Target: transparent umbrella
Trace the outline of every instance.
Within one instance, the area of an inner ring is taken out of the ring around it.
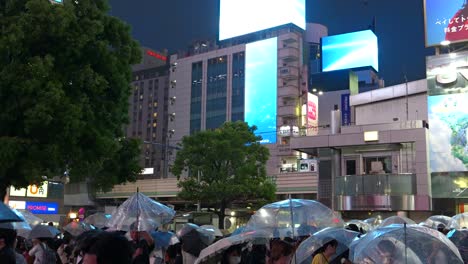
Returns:
[[[353,242],[350,247],[350,258],[353,263],[376,263],[374,264],[387,263],[391,259],[395,263],[406,263],[410,264],[431,263],[442,263],[463,264],[460,254],[454,244],[440,232],[420,225],[393,224],[388,226],[378,228],[365,235],[360,239]]]
[[[117,230],[128,231],[132,229],[140,231],[150,231],[163,224],[165,224],[171,221],[175,215],[175,211],[171,208],[164,205],[150,198],[139,192],[137,192],[118,207],[106,226],[113,230]]]
[[[177,233],[177,237],[178,237],[182,244],[182,249],[187,252],[193,255],[198,257],[201,251],[208,246],[213,243],[215,239],[215,235],[214,231],[202,228],[194,224],[188,223],[183,226]]]
[[[448,228],[453,229],[457,229],[468,228],[468,212],[463,213],[459,214],[458,214],[452,217],[452,218],[448,225]]]
[[[38,217],[29,211],[27,210],[17,210],[24,218],[28,224],[32,227],[33,227],[40,224],[44,222],[44,220]]]
[[[44,225],[38,225],[34,227],[33,227],[29,234],[28,238],[30,239],[39,238],[53,238],[60,234],[60,231],[56,228],[52,226]]]
[[[444,215],[433,215],[426,219],[422,224],[423,225],[430,228],[437,229],[441,224],[445,227],[447,227],[448,226],[451,219],[452,218]]]
[[[354,239],[360,235],[360,233],[342,228],[327,228],[315,233],[301,243],[296,251],[296,263],[301,264],[310,264],[312,260],[313,253],[319,249],[326,243],[334,239],[338,241],[338,246],[335,254],[330,261],[330,262],[337,258],[340,259],[343,255],[349,248],[349,246]]]
[[[95,230],[97,228],[85,222],[78,222],[72,221],[74,222],[71,222],[64,227],[63,230],[68,232],[69,233],[73,236],[76,237],[87,231]]]
[[[383,227],[388,226],[394,224],[405,224],[405,223],[409,225],[412,224],[410,225],[416,224],[416,222],[406,217],[398,216],[392,216],[383,220],[381,224],[380,223],[380,227]]]
[[[198,258],[195,263],[196,264],[208,262],[211,259],[218,257],[226,250],[230,247],[233,246],[251,242],[254,244],[262,244],[266,245],[268,242],[268,240],[264,238],[270,235],[261,231],[250,231],[235,235],[224,238],[207,247],[201,251]]]
[[[454,244],[458,249],[464,261],[464,263],[468,263],[468,229],[452,229],[447,235],[447,236],[451,242],[452,241]]]
[[[84,222],[92,225],[98,228],[104,228],[108,222],[110,220],[111,216],[110,214],[106,214],[102,212],[100,212],[90,215],[84,219]]]
[[[270,233],[275,237],[290,237],[307,236],[327,227],[343,227],[344,224],[340,216],[336,215],[332,210],[319,202],[313,200],[295,199],[289,199],[265,205],[257,211],[250,219],[245,227],[244,231],[252,231],[261,230]]]

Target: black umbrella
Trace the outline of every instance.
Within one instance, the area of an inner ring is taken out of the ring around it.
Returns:
[[[0,203],[0,223],[11,222],[22,222],[23,220],[7,206],[3,203]]]
[[[187,252],[197,257],[198,257],[201,251],[208,246],[205,242],[207,241],[202,237],[203,235],[195,229],[192,229],[181,237],[180,240],[182,243],[182,249]]]

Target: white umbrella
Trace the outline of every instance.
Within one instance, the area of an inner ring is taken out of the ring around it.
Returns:
[[[34,227],[33,227],[30,233],[28,238],[30,239],[39,238],[53,238],[60,234],[60,231],[56,228],[52,226],[46,225],[38,225]]]

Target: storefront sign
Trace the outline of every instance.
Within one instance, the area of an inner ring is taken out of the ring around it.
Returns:
[[[58,214],[58,203],[52,202],[26,202],[26,209],[32,213],[37,214]]]
[[[8,203],[9,206],[14,209],[22,209],[22,210],[26,209],[26,202],[24,201],[19,201],[9,200]]]
[[[15,189],[15,187],[11,186],[9,195],[12,196],[26,197],[24,196],[31,197],[45,198],[47,197],[48,189],[48,182],[46,181],[41,184],[40,186],[34,184],[30,185],[26,188]]]
[[[346,94],[342,94],[341,97],[341,115],[342,125],[344,126],[348,126],[351,124],[351,120],[350,101],[350,94],[348,93]]]

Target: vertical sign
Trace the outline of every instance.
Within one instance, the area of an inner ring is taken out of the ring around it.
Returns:
[[[254,125],[258,128],[254,133],[262,137],[261,143],[269,144],[276,143],[277,129],[276,119],[277,119],[277,56],[277,37],[269,39],[263,40],[252,43],[246,44],[245,83],[245,120],[250,126]]]
[[[309,136],[313,136],[318,134],[318,97],[312,93],[308,93],[307,100],[307,114],[306,118],[307,122],[307,131],[306,135]]]
[[[342,124],[343,126],[347,126],[351,124],[351,117],[350,104],[349,100],[350,98],[350,94],[348,93],[346,94],[342,94],[341,97],[341,116]]]

